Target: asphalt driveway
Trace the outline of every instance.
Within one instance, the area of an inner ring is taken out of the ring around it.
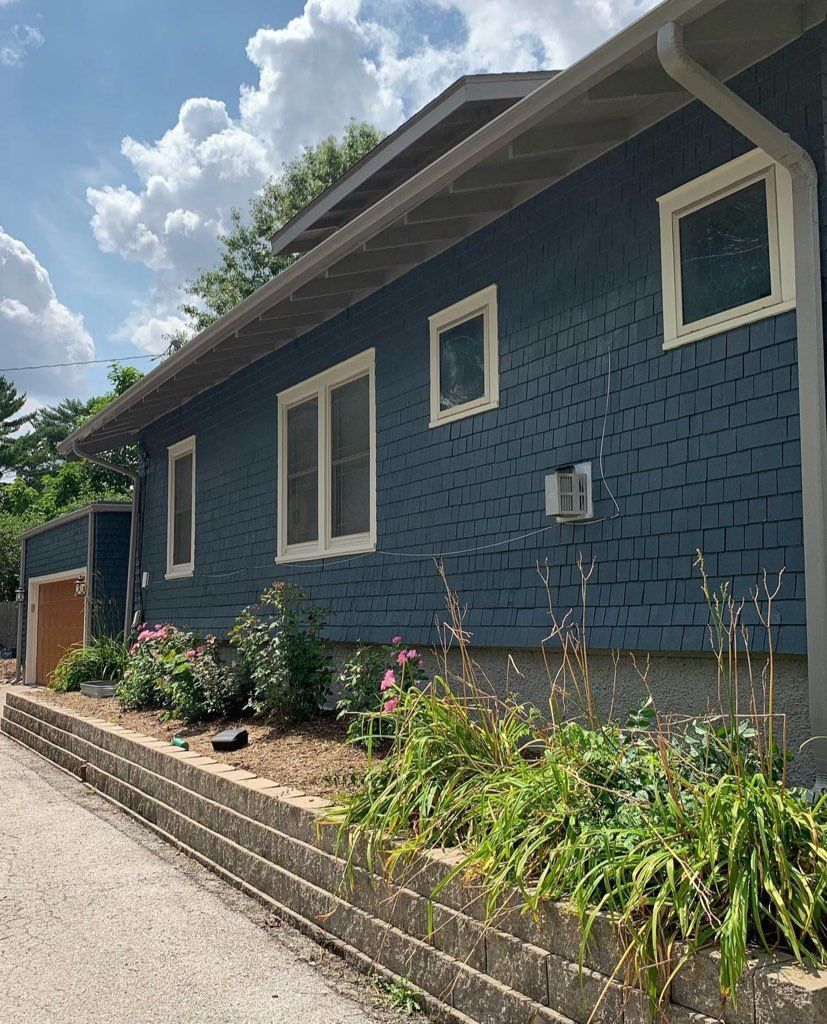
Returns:
[[[178,853],[108,802],[30,751],[0,735],[0,1022],[24,1021],[28,1024],[259,1024],[389,1024],[403,1019],[374,1002],[363,980],[348,967],[197,864]]]

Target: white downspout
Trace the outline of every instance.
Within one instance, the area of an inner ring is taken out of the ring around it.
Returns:
[[[124,641],[128,642],[132,626],[132,612],[134,600],[135,566],[140,509],[140,493],[141,479],[138,473],[128,468],[108,461],[83,449],[77,441],[72,444],[72,452],[79,458],[85,459],[105,469],[118,473],[127,477],[132,481],[133,489],[131,520],[130,524],[129,557],[123,631]]]
[[[659,60],[666,73],[702,103],[789,171],[792,178],[800,424],[803,522],[810,728],[817,773],[816,788],[827,787],[827,596],[827,399],[825,393],[825,372],[817,170],[809,153],[690,57],[684,48],[682,27],[672,22],[659,28],[657,43]]]

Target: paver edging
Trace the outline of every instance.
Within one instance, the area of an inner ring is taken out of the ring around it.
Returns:
[[[345,864],[331,829],[319,832],[318,823],[330,802],[308,796],[201,755],[181,751],[130,730],[39,702],[20,692],[9,691],[0,730],[80,777],[243,889],[284,910],[290,919],[364,967],[370,962],[389,975],[406,978],[425,991],[432,1014],[459,1021],[586,1022],[590,1002],[605,985],[617,959],[617,939],[608,917],[596,922],[597,938],[578,969],[579,921],[564,905],[550,904],[537,919],[511,911],[493,928],[483,924],[484,914],[471,889],[455,879],[431,905],[442,936],[423,935],[422,918],[432,892],[457,863],[457,851],[432,851],[392,883],[375,876],[357,850],[351,891],[333,882]],[[779,1018],[795,1024],[823,1024],[827,1019],[827,971],[805,972],[785,958],[756,957],[744,977],[738,1005],[720,1007],[715,950],[698,955],[674,988],[668,1019],[675,1024],[767,1024]],[[305,908],[305,916],[273,894],[279,890],[257,863],[267,864],[332,899],[342,919]],[[641,994],[618,986],[606,998],[594,1021],[642,1024],[647,1019]],[[450,992],[436,991],[433,978],[456,972]],[[365,929],[392,936],[388,946],[377,946]],[[190,819],[181,805],[199,817]],[[202,830],[217,838],[207,842]]]

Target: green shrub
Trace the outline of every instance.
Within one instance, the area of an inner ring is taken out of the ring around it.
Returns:
[[[337,704],[338,718],[349,718],[348,739],[370,747],[374,740],[393,738],[396,718],[394,714],[400,695],[411,686],[427,678],[422,666],[422,660],[417,651],[405,648],[401,636],[396,636],[389,645],[360,645],[342,667],[337,681],[343,695]]]
[[[122,707],[133,710],[162,708],[171,716],[192,722],[230,715],[243,707],[245,696],[238,682],[228,668],[218,663],[213,636],[201,642],[191,633],[163,623],[152,629],[142,628],[130,650],[128,665],[117,695]]]
[[[85,645],[71,648],[63,655],[54,672],[49,687],[58,692],[74,691],[79,690],[81,683],[97,680],[106,681],[116,681],[122,678],[125,670],[128,652],[126,646],[121,640],[105,636],[91,638]]]
[[[308,606],[305,593],[292,584],[277,582],[262,593],[259,604],[244,609],[229,634],[239,656],[236,670],[250,689],[249,708],[265,718],[292,722],[307,720],[318,712],[329,690],[332,679],[330,644],[322,635],[325,622],[325,611]]]
[[[536,913],[545,901],[568,901],[580,915],[585,946],[597,912],[611,913],[627,945],[617,973],[648,990],[651,1012],[668,996],[669,982],[697,949],[714,943],[721,952],[721,994],[734,1000],[748,946],[786,950],[802,965],[823,964],[827,958],[827,795],[812,804],[810,794],[786,785],[786,754],[774,743],[773,704],[772,604],[779,587],[753,594],[758,619],[767,633],[769,651],[763,672],[741,667],[744,638],[743,603],[733,602],[726,587],[714,595],[704,574],[719,689],[726,701],[719,715],[691,721],[661,719],[650,699],[624,723],[598,718],[590,687],[585,614],[571,631],[551,616],[563,667],[552,679],[552,724],[545,724],[533,708],[486,695],[477,683],[459,619],[454,613],[451,634],[459,639],[461,674],[455,689],[439,678],[427,689],[411,688],[400,696],[392,752],[370,766],[360,791],[345,797],[329,817],[340,826],[340,837],[392,872],[402,870],[429,847],[458,847],[464,857],[433,895],[453,878],[470,878],[481,887],[489,921],[517,895],[527,913]],[[761,681],[748,698],[749,714],[738,712],[738,676]],[[458,604],[449,594],[449,607],[455,614]],[[648,666],[639,675],[646,688]]]

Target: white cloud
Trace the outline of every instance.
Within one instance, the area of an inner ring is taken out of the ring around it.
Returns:
[[[101,249],[145,265],[155,272],[152,297],[144,304],[135,305],[117,333],[147,350],[158,352],[163,325],[178,322],[174,312],[177,287],[199,269],[215,262],[215,236],[228,228],[231,207],[242,206],[282,163],[330,133],[339,134],[351,117],[369,122],[388,132],[462,73],[564,67],[650,7],[654,0],[457,0],[307,0],[302,13],[280,28],[260,28],[249,40],[246,53],[259,74],[257,85],[241,85],[238,117],[233,117],[222,100],[191,98],[182,104],[176,124],[152,144],[125,137],[121,149],[136,178],[136,186],[104,185],[87,189],[93,231]],[[460,27],[451,36],[433,44],[427,30],[446,18]]]
[[[37,27],[25,24],[17,24],[7,31],[0,41],[0,63],[7,66],[19,66],[32,50],[39,48],[44,42],[44,36]]]
[[[84,325],[83,318],[59,301],[47,271],[24,243],[12,237],[0,227],[0,367],[85,361],[94,358],[94,344]],[[35,404],[63,398],[69,389],[81,389],[86,375],[83,366],[16,372],[11,375],[20,389],[27,391]]]

